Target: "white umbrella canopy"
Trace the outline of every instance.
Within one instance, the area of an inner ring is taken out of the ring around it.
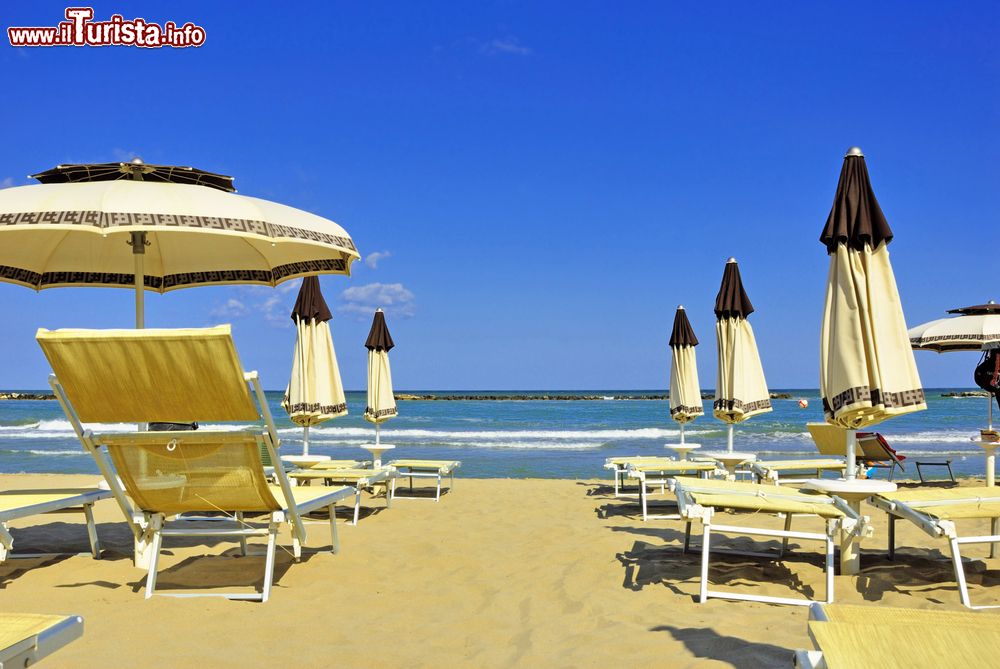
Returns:
[[[938,353],[956,351],[979,351],[997,346],[1000,342],[1000,305],[991,300],[984,304],[948,310],[948,312],[959,316],[940,319],[921,324],[909,329],[908,334],[912,348],[916,350],[930,350]],[[993,430],[993,395],[987,395],[987,430]]]
[[[715,306],[718,365],[715,400],[712,414],[718,419],[728,424],[727,450],[733,452],[733,425],[756,415],[772,411],[772,405],[752,327],[747,319],[754,309],[744,289],[737,262],[733,257],[727,261]]]
[[[395,346],[389,333],[382,310],[378,309],[375,314],[370,332],[365,344],[368,351],[368,376],[367,403],[364,415],[364,419],[376,425],[376,444],[380,443],[379,430],[380,424],[396,416],[398,412],[394,398],[388,352]]]
[[[669,345],[671,350],[670,399],[670,417],[680,425],[680,443],[685,444],[684,426],[704,413],[697,370],[695,347],[699,344],[682,305],[676,309]]]
[[[297,334],[290,380],[281,404],[294,424],[304,427],[303,456],[309,456],[309,428],[348,413],[345,395],[329,325],[332,315],[322,295],[318,277],[304,277],[291,317],[296,324]]]
[[[266,200],[234,194],[230,177],[183,168],[133,163],[122,163],[115,181],[98,169],[101,165],[63,166],[35,176],[45,183],[0,190],[0,280],[38,289],[69,286],[135,287],[137,326],[143,325],[143,291],[165,292],[196,285],[251,284],[275,285],[302,276],[328,273],[349,275],[352,262],[361,257],[348,233],[334,222],[311,213]]]
[[[913,327],[908,330],[909,341],[913,349],[941,352],[954,351],[981,351],[984,345],[1000,341],[1000,306],[991,300],[985,304],[951,310],[947,312],[961,315],[931,321]]]
[[[855,431],[890,418],[926,409],[925,399],[908,337],[902,308],[887,248],[893,235],[872,190],[861,149],[852,148],[845,158],[833,206],[820,239],[827,246],[830,262],[821,334],[820,387],[826,421],[847,429],[848,478],[854,477]]]

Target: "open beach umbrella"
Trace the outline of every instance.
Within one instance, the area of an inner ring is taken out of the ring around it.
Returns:
[[[940,353],[952,351],[980,351],[1000,343],[1000,305],[991,300],[984,304],[948,310],[947,312],[958,316],[934,320],[909,329],[908,334],[912,348],[916,350],[928,350]],[[988,408],[987,429],[992,429],[993,396],[988,395],[987,400]]]
[[[715,305],[718,364],[717,378],[713,416],[728,424],[727,450],[733,452],[733,425],[758,414],[773,411],[752,327],[747,319],[754,309],[744,289],[737,262],[734,258],[729,258],[726,264],[722,281]]]
[[[846,428],[847,477],[853,479],[855,467],[855,431],[893,417],[926,409],[925,399],[907,332],[902,308],[887,248],[893,234],[872,190],[864,157],[860,149],[853,147],[845,157],[833,205],[820,239],[827,249],[830,261],[821,337],[820,362],[820,387],[826,422]]]
[[[380,444],[379,428],[381,424],[398,414],[393,392],[390,366],[388,352],[395,346],[388,330],[382,310],[377,308],[365,346],[368,350],[368,374],[367,403],[364,415],[365,420],[374,423],[376,428],[376,445]]]
[[[297,334],[290,380],[281,404],[294,424],[304,427],[303,456],[309,456],[309,428],[348,413],[344,390],[342,384],[329,325],[332,315],[323,297],[318,277],[308,276],[303,279],[291,316],[297,330]]]
[[[684,426],[704,413],[697,371],[695,348],[699,343],[690,324],[683,306],[679,305],[676,310],[669,345],[671,350],[670,401],[670,417],[680,425],[680,443],[684,444]]]
[[[275,285],[300,276],[323,274],[349,274],[351,263],[360,257],[348,233],[338,224],[314,214],[266,200],[234,194],[231,177],[183,167],[147,165],[137,159],[133,162],[89,165],[64,165],[33,176],[43,183],[0,190],[0,280],[37,289],[67,286],[134,287],[136,296],[136,327],[144,325],[144,290],[164,292],[196,285],[249,284]]]

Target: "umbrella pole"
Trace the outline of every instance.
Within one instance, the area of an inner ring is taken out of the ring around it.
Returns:
[[[375,427],[376,436],[375,443],[377,447],[380,443],[380,425],[376,422]]]
[[[846,480],[854,480],[856,477],[856,430],[846,430]]]
[[[734,427],[732,423],[728,424],[727,437],[727,451],[731,453],[733,451],[734,431]]]
[[[309,456],[309,437],[310,427],[308,426],[304,426],[303,441],[303,456]]]
[[[987,393],[988,413],[988,424],[987,429],[992,431],[993,427],[993,411],[992,406],[994,398],[992,394]]]
[[[685,441],[684,423],[679,423],[680,435],[680,443],[682,446],[685,442]]]
[[[146,236],[147,232],[132,232],[130,241],[128,242],[132,249],[134,260],[135,311],[135,323],[136,329],[144,329],[144,264],[145,248],[147,244]]]

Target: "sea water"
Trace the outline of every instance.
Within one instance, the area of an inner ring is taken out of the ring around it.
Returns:
[[[678,442],[679,428],[670,418],[666,400],[610,399],[606,400],[444,401],[398,401],[399,415],[382,425],[381,441],[397,446],[386,457],[461,460],[461,477],[506,477],[587,478],[605,476],[603,461],[612,455],[675,455],[664,445]],[[970,441],[986,423],[986,398],[945,398],[941,394],[959,389],[927,389],[928,410],[890,420],[876,427],[900,453],[910,458],[904,476],[917,476],[912,461],[921,458],[951,458],[956,475],[983,475],[984,452]],[[0,472],[97,473],[96,465],[84,452],[56,401],[0,401]],[[805,423],[822,421],[821,403],[816,390],[774,390],[791,394],[794,399],[773,401],[774,410],[735,425],[735,449],[754,452],[762,458],[810,457],[818,455]],[[363,445],[374,440],[374,427],[362,419],[366,395],[362,392],[348,392],[349,414],[311,429],[310,452],[341,458],[370,459]],[[705,401],[705,415],[686,426],[686,441],[700,443],[705,450],[726,448],[726,426],[711,416],[711,401]],[[280,406],[281,393],[268,392],[268,401],[279,428],[282,454],[296,454],[302,451],[302,429],[291,423]],[[654,394],[658,391],[589,390],[533,392],[504,391],[496,394],[603,396]],[[92,425],[95,431],[124,431],[135,428],[124,425]],[[468,394],[467,392],[406,391],[440,396]],[[932,477],[942,477],[943,468],[924,469]],[[809,408],[800,408],[798,399],[806,399]],[[493,394],[476,390],[475,395]]]

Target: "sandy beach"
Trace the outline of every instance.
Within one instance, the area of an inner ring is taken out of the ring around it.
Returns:
[[[698,558],[682,552],[683,526],[678,520],[641,521],[634,504],[614,497],[606,480],[462,480],[439,502],[400,500],[386,511],[381,500],[371,500],[359,526],[340,525],[343,552],[309,554],[298,565],[280,551],[271,600],[264,604],[215,599],[142,598],[145,575],[130,564],[131,538],[113,501],[100,502],[95,509],[105,556],[97,562],[86,556],[8,561],[0,566],[3,610],[76,614],[85,617],[85,636],[46,660],[45,667],[202,665],[222,668],[293,662],[297,667],[354,666],[596,667],[654,664],[676,667],[789,667],[793,649],[807,647],[806,608],[713,600],[703,605],[696,604]],[[861,577],[836,577],[837,602],[960,610],[944,542],[933,542],[909,523],[899,523],[897,562],[885,560],[885,520],[873,511],[877,536],[868,543]],[[238,589],[259,576],[263,558],[234,558],[238,547],[175,542],[167,543],[158,584],[162,589],[225,586]],[[780,563],[733,557],[721,560],[711,574],[714,587],[753,585],[761,594],[813,594],[822,591],[820,554],[807,544],[796,558]],[[13,524],[17,551],[87,550],[82,516],[52,514]],[[1000,604],[999,573],[983,547],[971,547],[970,585],[974,602]],[[5,489],[88,485],[97,482],[93,476],[45,475],[3,475],[0,484]],[[329,535],[318,525],[310,535],[310,547],[321,548]],[[821,528],[817,519],[802,519],[796,526]],[[731,542],[746,547],[746,538]]]

